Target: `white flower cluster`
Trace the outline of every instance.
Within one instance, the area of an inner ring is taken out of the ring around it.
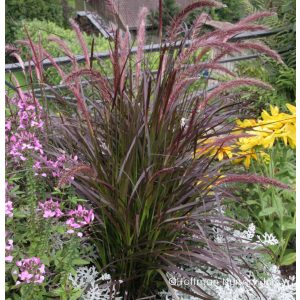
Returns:
[[[99,272],[96,270],[95,265],[91,267],[79,267],[77,270],[75,275],[70,274],[69,279],[75,289],[79,289],[82,290],[82,294],[79,300],[104,300],[109,299],[122,300],[122,297],[117,297],[115,285],[111,281],[111,277],[109,274],[105,273],[100,276]],[[100,281],[103,284],[99,284]]]
[[[247,243],[252,242],[255,236],[256,229],[255,225],[252,223],[248,226],[247,230],[242,231],[236,230],[233,231],[233,234],[228,236],[224,237],[224,231],[219,228],[216,227],[212,230],[214,230],[214,241],[220,244],[222,244],[228,242],[233,242],[237,240],[238,240],[243,243]],[[261,236],[256,234],[257,241],[254,242],[256,246],[260,246],[262,245],[266,246],[277,245],[278,241],[276,237],[271,233],[265,233]],[[224,230],[231,231],[231,228],[225,226]]]

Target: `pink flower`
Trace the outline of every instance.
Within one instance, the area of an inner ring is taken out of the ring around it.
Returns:
[[[70,229],[66,232],[70,233],[74,233],[74,229],[78,229],[89,224],[93,221],[94,217],[93,209],[89,210],[85,209],[82,205],[78,205],[77,209],[69,211],[68,214],[70,217],[66,222]],[[77,235],[82,238],[82,234],[80,231]]]
[[[27,258],[16,262],[16,264],[19,268],[20,272],[18,278],[19,276],[20,281],[17,281],[16,284],[20,284],[21,282],[26,283],[35,283],[39,284],[43,282],[45,277],[43,276],[45,273],[45,268],[44,264],[41,263],[40,259],[36,257],[31,257],[33,258]]]
[[[51,199],[50,199],[44,202],[39,202],[39,206],[43,212],[43,217],[46,218],[52,218],[56,217],[58,218],[64,215],[60,209],[60,205],[59,202],[56,202]]]
[[[20,96],[16,96],[11,100],[11,104],[18,107],[18,112],[16,116],[12,116],[7,120],[6,125],[6,140],[8,148],[8,153],[12,155],[15,161],[26,160],[25,151],[33,149],[41,154],[43,153],[42,147],[34,131],[37,129],[42,130],[43,122],[41,119],[42,113],[42,108],[36,99],[33,99],[32,95],[27,93]]]
[[[11,256],[13,249],[13,240],[11,239],[9,239],[6,244],[5,249],[5,261],[8,262],[12,262],[13,258],[12,254]]]
[[[13,256],[9,255],[10,256],[5,256],[5,261],[8,262],[12,262],[13,258]]]
[[[6,215],[10,218],[14,217],[13,216],[13,205],[12,201],[9,200],[5,202],[5,215]]]
[[[22,272],[21,273],[19,276],[20,280],[24,281],[28,283],[30,282],[30,280],[33,276],[32,274],[28,273],[28,271],[26,270]]]

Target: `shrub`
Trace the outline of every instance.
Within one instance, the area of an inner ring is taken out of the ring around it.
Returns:
[[[30,37],[34,43],[38,43],[40,38],[45,51],[46,50],[54,57],[64,56],[64,52],[53,42],[49,42],[48,37],[53,36],[62,39],[66,42],[72,53],[77,54],[82,54],[82,49],[78,43],[77,37],[73,30],[64,28],[50,21],[44,21],[35,19],[31,21],[25,20],[23,21],[22,26],[23,29],[19,31],[16,37],[17,40],[22,40],[27,39],[27,34],[24,29],[26,28]],[[109,42],[105,39],[101,37],[97,37],[94,41],[94,52],[109,51]],[[91,49],[93,37],[83,33],[83,37],[90,50]]]
[[[6,19],[5,30],[6,28],[5,37],[6,43],[14,43],[16,35],[20,30],[19,22],[24,19],[33,19],[46,20],[54,22],[61,27],[63,25],[63,21],[62,8],[60,0],[54,0],[50,2],[43,0],[6,0],[5,3]]]
[[[33,20],[32,21],[24,20],[22,23],[22,30],[19,31],[16,38],[20,41],[27,39],[28,34],[33,43],[41,43],[42,47],[53,57],[59,57],[69,55],[58,46],[56,40],[63,39],[72,53],[76,55],[82,55],[82,49],[78,43],[77,37],[73,30],[69,29],[65,29],[52,22],[47,21]],[[94,39],[94,52],[99,52],[108,51],[110,47],[107,40],[101,37],[94,38],[83,33],[83,38],[91,51],[92,45]],[[44,80],[53,85],[57,85],[61,82],[56,69],[49,67],[44,74]],[[29,54],[24,47],[22,54],[22,59],[26,61],[26,60],[30,59]],[[31,81],[27,78],[24,82],[28,84]],[[109,72],[109,67],[106,66],[107,72]],[[95,61],[95,66],[98,66]]]
[[[262,57],[256,60],[253,60],[251,64],[247,62],[239,63],[236,67],[237,71],[240,76],[254,76],[259,78],[264,81],[270,83],[275,89],[271,91],[263,91],[253,88],[249,93],[244,95],[244,99],[255,99],[254,106],[256,116],[262,109],[267,109],[270,104],[275,105],[280,107],[285,105],[285,103],[289,102],[294,101],[296,94],[296,83],[295,70],[285,65],[280,65]]]
[[[63,174],[58,183],[62,187],[71,180],[78,194],[86,198],[93,207],[96,221],[93,226],[93,240],[99,255],[95,261],[99,271],[111,274],[113,281],[121,280],[119,295],[131,299],[157,294],[166,285],[176,300],[175,286],[171,286],[166,277],[167,272],[179,273],[185,279],[196,274],[189,269],[195,265],[204,270],[211,267],[240,278],[244,278],[240,270],[244,265],[234,258],[246,253],[240,241],[219,242],[212,238],[213,228],[218,227],[225,237],[231,235],[226,228],[234,226],[234,220],[226,219],[220,209],[220,205],[229,192],[228,185],[237,182],[272,184],[285,187],[277,181],[254,175],[233,173],[232,168],[224,163],[217,163],[208,155],[196,156],[196,149],[211,147],[219,148],[225,143],[231,145],[239,136],[231,133],[236,115],[244,115],[245,103],[239,101],[240,86],[258,86],[264,88],[271,88],[259,80],[248,78],[236,78],[234,74],[217,62],[225,55],[241,52],[245,49],[257,49],[280,61],[280,56],[262,44],[229,42],[230,38],[241,32],[257,30],[265,27],[252,23],[266,14],[258,14],[244,19],[231,27],[226,27],[204,35],[197,35],[208,15],[200,15],[182,40],[182,22],[193,9],[205,6],[222,6],[216,1],[199,1],[187,7],[173,20],[168,33],[170,47],[163,44],[159,53],[159,65],[157,74],[152,75],[144,50],[146,9],[142,10],[139,17],[139,28],[137,36],[137,52],[136,56],[130,56],[129,31],[123,35],[116,30],[111,56],[113,75],[112,81],[92,66],[89,50],[85,43],[77,25],[73,25],[85,57],[85,67],[79,67],[74,59],[71,72],[67,73],[53,62],[53,58],[37,45],[27,42],[28,47],[34,46],[32,58],[35,63],[37,78],[44,78],[39,61],[45,57],[51,60],[64,82],[68,85],[68,92],[76,101],[76,107],[65,101],[66,108],[48,116],[47,138],[50,142],[48,151],[54,155],[64,151],[68,156],[78,155],[78,163]],[[196,92],[191,88],[204,70],[226,73],[231,77],[209,93],[205,90]],[[186,293],[199,297],[209,297],[208,293],[193,285],[193,292],[187,289]],[[215,55],[207,62],[202,61],[203,56],[212,49]],[[80,85],[81,78],[87,79],[89,83],[85,88]],[[186,49],[184,41],[191,38],[191,45]],[[212,138],[216,139],[208,145],[203,142]],[[60,46],[68,52],[65,44],[60,40]]]

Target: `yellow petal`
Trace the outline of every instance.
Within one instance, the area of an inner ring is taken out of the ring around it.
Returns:
[[[296,114],[296,106],[292,105],[287,103],[286,105],[288,109],[292,114]]]

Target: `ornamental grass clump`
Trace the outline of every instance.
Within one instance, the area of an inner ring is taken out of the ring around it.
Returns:
[[[233,258],[244,254],[243,244],[239,241],[219,243],[212,238],[212,228],[218,227],[226,235],[231,234],[225,229],[237,223],[225,217],[218,209],[224,198],[229,196],[228,184],[246,182],[268,184],[278,183],[255,175],[234,173],[234,168],[226,161],[217,162],[209,155],[195,156],[199,140],[215,139],[214,145],[218,150],[225,142],[230,145],[243,136],[232,133],[236,119],[244,115],[247,103],[240,101],[241,87],[254,86],[270,89],[269,85],[253,78],[236,78],[233,72],[219,63],[224,56],[252,50],[268,55],[280,61],[280,56],[263,44],[251,42],[235,42],[231,39],[242,32],[264,29],[264,26],[252,23],[270,13],[260,13],[246,18],[235,24],[227,25],[202,34],[202,29],[210,17],[205,13],[199,15],[188,30],[184,25],[184,20],[195,9],[206,7],[222,7],[221,3],[211,0],[202,0],[188,6],[174,19],[167,33],[166,41],[161,42],[156,72],[148,64],[151,55],[144,52],[146,8],[141,10],[137,38],[137,54],[130,54],[131,37],[129,33],[116,30],[110,54],[113,75],[110,79],[101,67],[101,61],[93,65],[93,55],[86,46],[77,25],[72,23],[85,56],[85,65],[80,65],[70,56],[73,63],[71,72],[65,72],[42,47],[29,41],[22,43],[31,48],[38,78],[43,79],[42,68],[38,62],[48,58],[61,76],[61,81],[67,85],[67,90],[62,96],[55,92],[59,110],[48,114],[48,150],[53,155],[62,151],[71,157],[78,156],[77,164],[63,175],[60,186],[70,181],[79,195],[88,200],[95,216],[92,238],[99,255],[95,263],[99,271],[111,274],[113,280],[121,282],[118,287],[120,296],[131,299],[157,295],[158,291],[168,288],[174,299],[178,299],[174,290],[179,288],[170,284],[166,276],[167,272],[175,272],[185,278],[196,276],[189,268],[195,266],[203,270],[209,266],[243,280],[241,261]],[[228,80],[220,82],[215,89],[196,90],[194,85],[201,81],[207,88],[210,79],[200,75],[205,71],[212,73],[225,73]],[[186,293],[204,299],[212,299],[207,292],[195,286],[192,293],[188,287]],[[59,41],[63,51],[70,55],[67,45]],[[64,100],[63,96],[72,97],[77,104]],[[41,90],[45,87],[44,81],[40,86]],[[231,174],[226,176],[228,168]]]

